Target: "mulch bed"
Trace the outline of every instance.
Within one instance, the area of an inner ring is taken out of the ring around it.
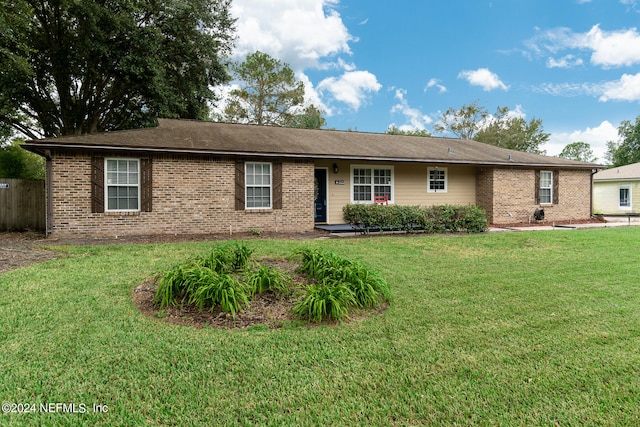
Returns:
[[[221,329],[242,329],[257,325],[262,325],[270,329],[276,329],[282,327],[285,322],[293,322],[300,320],[292,314],[292,309],[296,301],[296,296],[280,296],[270,292],[259,294],[253,298],[249,307],[236,314],[235,318],[228,313],[222,312],[218,306],[213,310],[205,309],[201,311],[195,306],[179,305],[162,309],[154,306],[153,302],[157,286],[154,282],[154,278],[150,277],[132,291],[132,298],[137,308],[144,314],[174,324],[199,328],[206,326]],[[296,272],[297,264],[284,259],[259,259],[261,265],[277,267],[281,271],[291,276],[295,284],[299,285],[307,281],[306,277]],[[380,306],[372,309],[350,309],[350,316],[341,323],[348,323],[361,320],[381,313],[389,307],[389,303],[385,303]],[[325,321],[320,324],[329,325],[336,325],[336,321]],[[311,327],[319,324],[308,323]]]

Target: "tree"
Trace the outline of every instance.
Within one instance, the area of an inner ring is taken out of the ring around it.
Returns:
[[[597,158],[595,157],[589,143],[581,142],[574,142],[565,146],[561,153],[560,153],[558,157],[567,159],[580,161],[585,162],[596,162]]]
[[[320,129],[326,127],[326,120],[323,115],[323,112],[316,107],[312,103],[304,109],[302,113],[293,115],[289,123],[286,124],[286,126],[295,128]]]
[[[395,135],[419,136],[424,137],[428,137],[432,135],[429,132],[423,129],[419,130],[418,129],[410,130],[402,130],[394,125],[390,125],[385,132],[386,134]]]
[[[611,163],[612,167],[617,167],[629,164],[640,162],[640,115],[633,124],[630,120],[622,121],[618,128],[618,132],[620,139],[618,143],[611,141],[606,143],[608,150],[606,156],[607,160]]]
[[[234,21],[229,14],[230,0],[98,1],[60,0],[44,2],[33,0],[0,0],[0,101],[0,130],[11,128],[31,138],[88,133],[148,126],[159,116],[201,119],[208,117],[208,104],[216,100],[211,87],[229,81],[224,58],[230,53],[233,41]]]
[[[480,124],[485,120],[488,115],[487,110],[483,107],[478,105],[478,101],[474,101],[469,105],[463,105],[458,111],[450,107],[446,112],[442,114],[440,121],[433,128],[439,133],[451,133],[459,138],[466,139],[473,139],[480,128]]]
[[[20,146],[24,141],[16,138],[12,143],[0,147],[0,178],[31,179],[44,179],[45,171],[43,158],[35,154],[22,149]]]
[[[260,125],[286,126],[294,122],[297,107],[301,106],[304,100],[304,83],[296,80],[294,73],[290,66],[260,51],[256,51],[255,53],[248,55],[245,61],[232,66],[235,77],[240,81],[241,87],[231,91],[229,100],[224,112],[224,119],[230,122],[248,123]]]
[[[469,105],[464,105],[458,110],[450,108],[442,115],[439,123],[435,125],[435,131],[442,133],[451,133],[462,139],[470,139],[504,148],[540,154],[545,154],[539,147],[549,140],[549,134],[543,132],[542,120],[533,118],[528,122],[523,118],[512,114],[507,107],[497,107],[495,115],[490,115],[484,107],[478,105],[477,100]]]
[[[508,107],[498,107],[495,114],[490,117],[486,117],[486,123],[476,134],[473,139],[477,141],[509,149],[538,154],[545,154],[545,151],[540,149],[540,146],[547,142],[550,136],[548,133],[544,133],[541,119],[532,118],[528,123],[524,118],[511,115]]]

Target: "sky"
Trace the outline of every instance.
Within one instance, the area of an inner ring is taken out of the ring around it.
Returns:
[[[515,114],[526,119],[541,119],[544,131],[550,134],[550,141],[541,147],[549,155],[558,155],[568,143],[580,141],[589,143],[599,162],[605,163],[606,141],[618,141],[618,127],[623,120],[634,121],[640,114],[640,32],[636,27],[640,19],[640,0],[257,0],[233,0],[231,13],[237,20],[237,37],[232,60],[241,61],[250,53],[260,50],[290,65],[306,88],[306,100],[324,110],[328,128],[383,133],[392,125],[404,130],[426,130],[437,136],[452,136],[434,132],[434,126],[444,111],[476,102],[493,114],[498,107],[507,107]]]

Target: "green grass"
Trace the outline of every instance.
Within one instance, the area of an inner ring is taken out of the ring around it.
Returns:
[[[347,425],[542,425],[640,425],[640,282],[638,274],[640,227],[610,229],[447,236],[420,236],[311,241],[250,240],[256,256],[285,256],[302,247],[321,248],[360,262],[380,273],[391,287],[392,306],[381,315],[350,323],[312,328],[296,322],[274,331],[259,327],[234,331],[181,327],[138,313],[131,300],[132,289],[144,279],[191,256],[208,253],[217,243],[68,247],[68,257],[0,274],[0,402],[86,404],[89,414],[48,413],[0,414],[0,425],[105,425],[114,426],[147,425]],[[108,413],[92,413],[92,404],[108,405]]]

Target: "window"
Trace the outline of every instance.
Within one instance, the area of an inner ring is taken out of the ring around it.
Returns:
[[[619,189],[619,207],[622,208],[630,208],[631,206],[631,190],[630,186],[626,185],[624,186],[620,186]]]
[[[246,199],[246,209],[272,209],[272,167],[271,163],[252,163],[246,162],[245,167]]]
[[[539,197],[539,204],[551,204],[553,199],[553,173],[550,171],[540,171]]]
[[[375,196],[386,196],[387,200],[391,201],[393,192],[392,190],[393,184],[393,167],[383,167],[375,168],[367,166],[352,166],[352,201],[356,203],[372,203]]]
[[[428,192],[447,192],[447,168],[428,168]]]
[[[105,185],[106,197],[106,211],[135,211],[139,210],[140,204],[140,197],[139,160],[135,159],[106,159],[105,175],[106,187]]]

